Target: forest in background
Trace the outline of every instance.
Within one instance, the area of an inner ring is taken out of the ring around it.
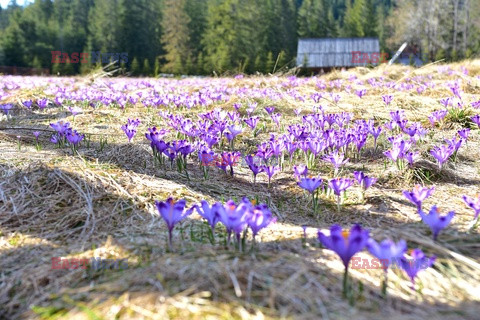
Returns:
[[[85,73],[96,67],[90,63],[52,63],[51,51],[78,52],[128,53],[128,61],[119,66],[133,76],[155,76],[161,73],[200,75],[230,72],[259,73],[270,73],[295,66],[296,49],[298,38],[348,37],[378,37],[382,50],[392,55],[404,41],[415,44],[421,48],[422,58],[425,62],[443,59],[451,61],[478,56],[480,49],[480,1],[473,0],[244,0],[37,0],[23,8],[13,1],[4,9],[0,8],[0,66],[9,66],[39,68],[49,68],[52,73],[69,74]]]

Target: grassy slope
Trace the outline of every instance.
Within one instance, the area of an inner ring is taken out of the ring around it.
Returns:
[[[461,200],[461,194],[476,195],[480,181],[480,130],[473,130],[468,145],[461,148],[457,160],[439,174],[428,152],[432,145],[441,143],[444,137],[452,138],[461,125],[452,118],[436,128],[421,148],[423,157],[414,170],[398,171],[385,161],[380,152],[388,146],[384,139],[379,141],[380,149],[374,152],[371,139],[360,161],[352,159],[341,174],[349,177],[354,170],[363,169],[380,180],[367,193],[365,202],[360,204],[355,191],[350,193],[341,213],[336,213],[335,199],[323,197],[318,214],[312,215],[309,200],[296,185],[290,169],[276,175],[270,189],[265,175],[261,174],[253,186],[248,168],[237,167],[233,178],[217,171],[205,182],[199,167],[191,165],[190,180],[178,172],[155,167],[149,146],[142,134],[147,127],[162,124],[155,110],[147,110],[139,104],[124,111],[105,107],[77,115],[72,127],[92,134],[90,147],[80,147],[80,156],[72,156],[71,151],[54,149],[45,133],[40,138],[44,150],[36,151],[30,130],[0,130],[0,317],[13,318],[26,317],[82,319],[112,318],[179,319],[262,319],[266,318],[345,319],[354,315],[360,319],[384,318],[401,319],[419,318],[474,319],[480,310],[480,236],[478,232],[467,232],[472,213]],[[380,297],[381,270],[352,270],[357,299],[354,308],[341,298],[342,264],[333,252],[318,248],[315,228],[327,228],[335,222],[347,227],[356,221],[368,228],[378,241],[386,237],[406,239],[410,248],[419,248],[438,257],[435,267],[421,273],[418,282],[422,292],[412,292],[407,277],[399,270],[389,272],[389,298],[385,300]],[[154,200],[163,200],[169,195],[187,199],[189,205],[204,199],[211,201],[247,196],[268,202],[280,219],[277,224],[261,232],[256,250],[243,253],[224,247],[221,233],[215,245],[211,245],[205,235],[207,228],[196,214],[175,231],[174,253],[166,252],[166,227],[155,217]],[[415,92],[394,92],[394,101],[389,109],[384,106],[380,96],[391,91],[370,88],[363,100],[352,94],[343,94],[338,106],[322,103],[328,112],[351,111],[357,119],[387,120],[389,110],[404,109],[409,120],[420,121],[430,128],[426,115],[441,107],[437,99],[452,95],[441,83],[462,76],[466,102],[477,101],[480,97],[480,61],[465,63],[470,75],[451,75],[437,72],[437,65],[417,70],[399,66],[352,70],[361,79],[381,76],[399,82],[413,75],[432,75],[437,86],[420,95]],[[442,211],[455,210],[457,216],[435,243],[413,208],[400,193],[416,184],[436,185],[435,194],[424,203],[428,207],[437,203]],[[55,256],[128,258],[129,268],[123,271],[93,272],[89,270],[51,270],[50,258]],[[54,108],[41,113],[21,111],[8,121],[0,121],[0,127],[46,128],[55,119],[73,120],[67,111]],[[301,107],[304,115],[311,111],[312,101],[300,102],[292,99],[273,102],[257,99],[260,109],[273,103],[283,115],[282,124],[298,122],[292,109]],[[248,130],[239,137],[236,147],[249,151],[258,143],[269,139],[269,131],[278,130],[261,110],[267,130],[254,139]],[[235,86],[270,87],[280,91],[289,89],[276,86],[286,78],[257,78],[236,79]],[[132,145],[127,143],[119,127],[129,118],[140,118],[143,122]],[[318,161],[317,170],[325,179],[333,176],[331,165]],[[317,90],[312,80],[294,89],[308,96]],[[323,76],[326,81],[338,78],[348,79],[348,75],[339,72]],[[307,225],[308,242],[302,246],[302,225]],[[233,102],[247,102],[234,98],[221,108],[232,110]],[[188,116],[206,110],[175,110]],[[18,92],[18,97],[38,96],[39,92]],[[100,138],[108,135],[108,143],[101,152]],[[18,135],[22,147],[18,151]],[[186,86],[180,90],[195,90]],[[457,71],[460,65],[451,65]]]

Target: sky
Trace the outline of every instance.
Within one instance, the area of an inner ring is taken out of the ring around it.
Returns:
[[[10,2],[12,0],[0,0],[0,5],[2,8],[6,8]],[[33,0],[17,0],[17,4],[22,6],[31,2],[33,2]]]

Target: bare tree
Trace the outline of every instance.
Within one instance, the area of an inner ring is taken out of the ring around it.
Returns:
[[[453,20],[454,18],[453,25],[453,38],[452,48],[456,53],[457,47],[457,43],[458,23],[458,12],[459,0],[453,0]]]

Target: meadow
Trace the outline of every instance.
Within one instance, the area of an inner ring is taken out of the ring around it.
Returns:
[[[116,78],[100,72],[81,77],[34,77],[0,76],[0,319],[345,319],[353,316],[359,319],[477,319],[480,308],[480,239],[478,218],[480,211],[480,59],[452,64],[433,64],[420,68],[394,65],[336,71],[323,75],[306,77],[292,75],[170,78]],[[123,267],[97,268],[88,263],[92,258],[123,262]]]

